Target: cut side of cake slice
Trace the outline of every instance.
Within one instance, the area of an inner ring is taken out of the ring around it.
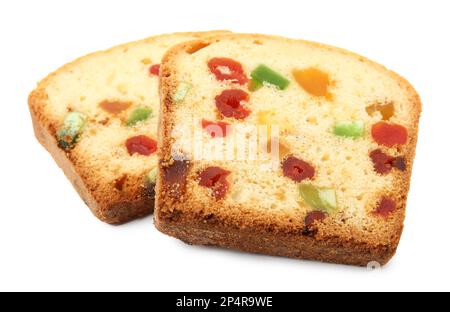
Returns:
[[[161,68],[161,110],[158,141],[160,158],[156,191],[155,225],[162,232],[192,244],[212,245],[258,253],[355,265],[383,265],[394,255],[401,235],[415,149],[421,105],[419,96],[407,81],[384,67],[356,54],[337,48],[310,42],[263,35],[233,34],[219,36],[210,40],[197,40],[177,45],[164,56]]]
[[[159,69],[161,58],[168,48],[184,41],[202,38],[225,32],[219,31],[199,33],[179,33],[152,37],[88,55],[62,67],[40,82],[37,87],[29,96],[29,107],[36,137],[39,141],[50,153],[69,179],[84,201],[99,219],[108,223],[119,223],[152,213],[154,205],[154,188],[157,160],[157,123],[159,111]]]

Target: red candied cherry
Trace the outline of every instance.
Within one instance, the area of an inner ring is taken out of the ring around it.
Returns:
[[[210,70],[215,76],[217,80],[221,81],[225,80],[242,85],[244,85],[248,80],[240,63],[230,58],[225,58],[213,58],[208,62],[208,66]]]
[[[386,197],[382,197],[380,201],[378,203],[373,213],[375,214],[383,217],[386,218],[396,209],[396,203],[391,199]]]
[[[202,122],[202,128],[206,130],[206,131],[212,138],[219,137],[226,137],[227,133],[230,129],[226,127],[230,125],[230,124],[221,121],[217,122],[210,121],[203,119]]]
[[[228,117],[239,119],[243,119],[247,117],[251,112],[251,111],[247,109],[243,106],[241,102],[248,102],[250,96],[245,91],[237,89],[228,89],[230,90],[225,90],[219,95],[215,97],[216,106],[219,111],[223,116]]]
[[[306,179],[310,179],[314,177],[315,173],[315,169],[308,163],[304,161],[293,156],[287,158],[282,162],[282,166],[283,174],[288,177],[297,182],[300,182]]]
[[[328,215],[324,212],[320,211],[311,211],[313,212],[309,212],[305,218],[305,224],[307,227],[311,225],[316,221],[320,221],[325,219],[327,216]]]
[[[128,139],[127,140],[125,144],[130,155],[137,153],[141,155],[148,156],[155,152],[157,149],[157,142],[154,140],[144,135],[137,135],[139,136],[135,136]]]
[[[212,189],[213,195],[216,199],[220,199],[224,197],[228,190],[229,186],[228,182],[226,178],[231,172],[227,170],[223,169],[219,167],[208,167],[202,171],[199,175],[199,185],[208,188]]]
[[[401,156],[395,157],[390,156],[385,153],[380,149],[377,149],[372,151],[369,155],[373,163],[375,171],[378,173],[383,174],[389,173],[393,169],[391,168],[396,168],[402,171],[406,170],[405,158]]]
[[[155,64],[151,65],[149,69],[149,73],[150,75],[159,76],[160,68],[160,64]]]

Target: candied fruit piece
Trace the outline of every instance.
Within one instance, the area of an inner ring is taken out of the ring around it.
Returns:
[[[372,151],[369,155],[373,163],[375,171],[378,173],[383,174],[389,173],[393,169],[391,168],[396,168],[402,171],[406,170],[406,165],[404,156],[392,157],[385,153],[381,149],[377,149]]]
[[[153,64],[149,69],[149,73],[150,75],[159,76],[160,68],[160,64]]]
[[[157,151],[157,142],[154,140],[144,135],[137,135],[139,136],[135,136],[128,139],[127,140],[125,144],[129,154],[132,155],[136,153],[141,155],[148,156]]]
[[[180,102],[183,101],[189,91],[192,87],[193,86],[189,83],[185,82],[180,82],[173,96],[173,100],[176,102]]]
[[[300,195],[303,199],[307,205],[314,209],[322,211],[329,213],[334,213],[337,209],[336,191],[333,188],[317,187],[311,184],[300,184],[299,188],[300,192]]]
[[[396,203],[391,199],[387,197],[382,197],[380,201],[378,203],[374,211],[374,214],[387,218],[396,208]]]
[[[251,111],[247,109],[243,106],[241,102],[248,102],[250,96],[245,91],[238,89],[229,89],[228,90],[224,90],[221,94],[215,97],[216,106],[219,111],[222,115],[226,117],[230,117],[238,119],[243,119],[247,117],[251,112]]]
[[[151,108],[142,106],[141,106],[139,107],[138,107],[134,110],[133,111],[127,121],[126,125],[128,126],[132,126],[136,125],[139,121],[144,121],[151,117],[153,112]]]
[[[281,142],[279,142],[279,157],[280,159],[284,159],[285,157],[291,153],[291,151],[289,147],[283,143]]]
[[[343,122],[338,122],[334,124],[333,129],[333,133],[338,136],[353,138],[358,138],[363,136],[364,134],[364,122],[362,121],[347,121]]]
[[[313,167],[308,163],[304,161],[293,156],[289,156],[291,157],[286,158],[282,163],[283,174],[288,177],[297,182],[300,182],[306,179],[311,179],[314,177],[315,171]]]
[[[377,103],[371,105],[366,107],[366,111],[370,116],[374,116],[377,111],[381,114],[383,120],[388,120],[394,115],[395,111],[394,104],[391,102],[385,104]]]
[[[87,121],[87,117],[85,114],[78,112],[70,112],[64,119],[62,127],[57,131],[58,146],[63,149],[68,150],[72,148],[77,142],[86,125]]]
[[[246,83],[248,80],[240,63],[230,58],[213,58],[208,62],[208,66],[210,70],[215,76],[217,80],[221,81],[225,80],[242,85]]]
[[[248,87],[249,91],[254,92],[262,88],[263,87],[263,83],[257,81],[253,79],[248,82]]]
[[[123,175],[119,178],[115,180],[114,184],[115,188],[119,191],[122,191],[124,186],[127,179],[127,175],[125,174]]]
[[[408,135],[407,129],[401,125],[384,122],[380,121],[372,126],[372,137],[378,144],[390,147],[397,145],[402,145],[407,143]]]
[[[203,119],[202,122],[202,128],[206,130],[206,131],[212,138],[219,137],[226,137],[230,130],[230,127],[226,127],[231,125],[230,124],[225,122],[220,122],[222,121],[216,122],[210,121]]]
[[[178,198],[185,192],[186,184],[186,178],[188,174],[190,165],[189,161],[185,160],[174,160],[172,163],[162,168],[162,180],[164,184],[163,188],[167,190],[169,196],[173,198]]]
[[[131,102],[118,101],[114,101],[104,100],[106,101],[102,101],[99,105],[102,109],[109,113],[116,115],[128,109],[132,104]]]
[[[330,80],[329,75],[325,72],[313,67],[311,67],[304,69],[300,70],[295,68],[292,73],[297,83],[306,91],[310,94],[316,96],[321,96],[330,97],[328,90],[331,83]]]
[[[273,85],[282,90],[284,90],[290,85],[290,81],[264,64],[260,64],[252,71],[251,75],[253,83],[258,87],[266,83]]]
[[[226,194],[228,190],[229,186],[228,182],[226,178],[231,172],[227,170],[223,169],[219,167],[208,167],[202,171],[199,175],[199,185],[208,188],[212,189],[213,195],[216,199],[222,199]]]
[[[311,211],[313,212],[309,212],[305,218],[305,226],[311,226],[315,221],[319,221],[324,220],[327,216],[327,214],[325,212],[321,211]]]
[[[153,184],[157,183],[156,182],[157,174],[157,167],[155,167],[149,171],[145,178],[146,182]]]

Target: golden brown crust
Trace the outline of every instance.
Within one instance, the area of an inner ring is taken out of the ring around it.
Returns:
[[[417,138],[418,124],[421,108],[420,98],[412,86],[404,79],[395,73],[376,63],[354,53],[345,50],[311,42],[306,43],[316,46],[355,57],[362,62],[367,62],[379,70],[386,71],[402,86],[407,89],[413,108],[413,127],[409,129],[409,141],[405,150],[405,155],[408,160],[406,171],[395,173],[394,188],[397,192],[393,194],[398,204],[398,208],[391,218],[393,229],[388,237],[388,241],[365,237],[351,231],[346,232],[326,224],[319,224],[314,237],[306,236],[297,222],[291,223],[275,217],[268,218],[246,210],[246,217],[223,213],[227,209],[220,203],[214,204],[215,214],[205,213],[206,209],[194,201],[186,194],[176,197],[170,197],[170,186],[164,180],[162,172],[171,162],[171,153],[172,139],[170,134],[173,127],[173,105],[171,98],[177,84],[176,69],[177,56],[186,53],[199,46],[205,46],[221,40],[238,38],[244,36],[254,39],[277,38],[284,40],[296,40],[256,34],[230,34],[216,37],[210,40],[202,40],[183,43],[169,50],[163,58],[161,69],[160,93],[161,99],[160,106],[159,141],[161,148],[159,152],[160,162],[156,190],[155,225],[160,231],[192,244],[214,245],[259,253],[330,262],[365,266],[372,261],[376,261],[383,266],[394,255],[402,232],[408,191]]]
[[[113,184],[99,187],[98,178],[94,176],[89,168],[79,164],[77,159],[68,151],[64,151],[59,148],[55,137],[57,125],[55,121],[50,119],[44,112],[44,107],[48,102],[46,89],[54,77],[64,72],[69,72],[86,58],[105,53],[114,49],[126,48],[137,43],[150,43],[162,37],[176,35],[196,37],[200,38],[226,32],[224,31],[212,31],[195,33],[190,32],[156,36],[134,42],[123,44],[104,51],[96,52],[82,57],[63,66],[43,79],[29,96],[28,103],[32,119],[35,135],[38,140],[52,156],[76,189],[80,196],[96,217],[105,222],[113,224],[122,223],[137,218],[145,216],[153,212],[154,204],[154,185],[147,185],[143,180],[142,176],[127,176],[126,180],[127,187],[122,190],[118,191]]]

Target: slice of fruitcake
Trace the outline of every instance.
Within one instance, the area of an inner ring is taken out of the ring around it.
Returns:
[[[397,74],[363,57],[344,50],[316,43],[261,35],[234,34],[216,37],[212,40],[198,40],[179,45],[168,52],[162,62],[161,85],[160,162],[157,181],[155,221],[158,230],[192,244],[216,245],[253,252],[347,264],[366,265],[371,262],[385,264],[395,253],[402,231],[406,201],[415,149],[421,105],[419,97],[411,85]]]
[[[154,208],[154,188],[157,160],[157,140],[156,136],[159,107],[158,85],[159,81],[159,63],[166,50],[172,45],[216,34],[222,32],[206,32],[204,33],[181,33],[154,37],[122,45],[86,56],[62,67],[39,83],[37,87],[29,96],[29,106],[37,139],[49,151],[93,213],[101,220],[110,223],[118,223],[149,214]]]

